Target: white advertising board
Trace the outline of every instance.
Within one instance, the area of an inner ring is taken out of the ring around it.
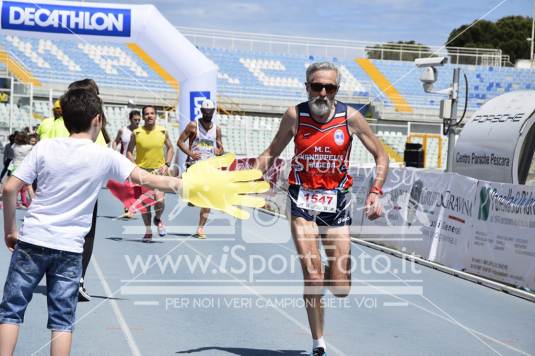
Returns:
[[[439,214],[433,220],[433,229],[429,230],[431,243],[429,254],[429,260],[434,261],[452,268],[460,270],[465,269],[465,257],[468,252],[469,242],[473,233],[473,212],[474,200],[478,181],[475,179],[454,174],[442,174],[449,177],[446,189],[441,190],[437,203],[437,210],[434,212]]]
[[[476,201],[474,207],[474,233],[471,237],[466,264],[467,271],[496,280],[515,285],[535,289],[535,187],[529,186],[521,186],[502,183],[494,183],[479,181],[477,188]]]

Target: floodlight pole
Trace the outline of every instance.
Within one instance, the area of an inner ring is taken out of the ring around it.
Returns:
[[[443,123],[448,129],[448,144],[447,159],[447,163],[446,172],[452,172],[453,170],[454,150],[455,146],[456,132],[457,116],[458,98],[459,88],[460,68],[454,68],[453,73],[453,80],[450,95],[449,95],[452,102],[451,113],[451,119],[445,119]]]

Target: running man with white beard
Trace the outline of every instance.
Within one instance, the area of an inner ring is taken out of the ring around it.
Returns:
[[[352,135],[356,135],[374,157],[376,164],[376,177],[366,200],[367,219],[374,220],[383,213],[379,198],[382,194],[382,187],[388,171],[388,158],[381,144],[359,111],[335,99],[341,80],[340,72],[333,63],[324,62],[311,64],[306,71],[306,88],[309,100],[287,110],[283,117],[278,131],[271,144],[258,158],[258,167],[265,173],[293,138],[295,143],[295,154],[292,160],[292,168],[288,179],[290,208],[289,217],[293,239],[300,258],[305,287],[304,296],[313,341],[312,356],[326,356],[326,344],[323,337],[324,314],[321,302],[324,288],[328,288],[336,297],[346,297],[351,289],[350,230],[351,221],[350,210],[352,177],[348,173]],[[328,267],[322,268],[319,246],[321,240],[328,258]]]

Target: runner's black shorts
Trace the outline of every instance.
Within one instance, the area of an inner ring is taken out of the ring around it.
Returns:
[[[351,225],[352,221],[351,214],[351,192],[347,190],[343,191],[337,190],[337,203],[336,212],[331,213],[325,212],[318,212],[301,208],[297,206],[297,202],[300,186],[298,185],[290,185],[289,187],[288,194],[290,202],[290,211],[292,217],[301,217],[308,221],[316,221],[317,226],[331,226],[333,227]]]

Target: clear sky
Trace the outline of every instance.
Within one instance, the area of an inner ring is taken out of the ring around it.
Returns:
[[[138,0],[130,1],[116,0],[117,3],[152,3],[174,24],[180,26],[209,28],[236,31],[352,40],[380,42],[404,40],[413,40],[429,45],[443,45],[452,29],[471,22],[487,14],[484,19],[493,20],[509,15],[531,16],[533,12],[533,0],[329,0],[250,0]]]

